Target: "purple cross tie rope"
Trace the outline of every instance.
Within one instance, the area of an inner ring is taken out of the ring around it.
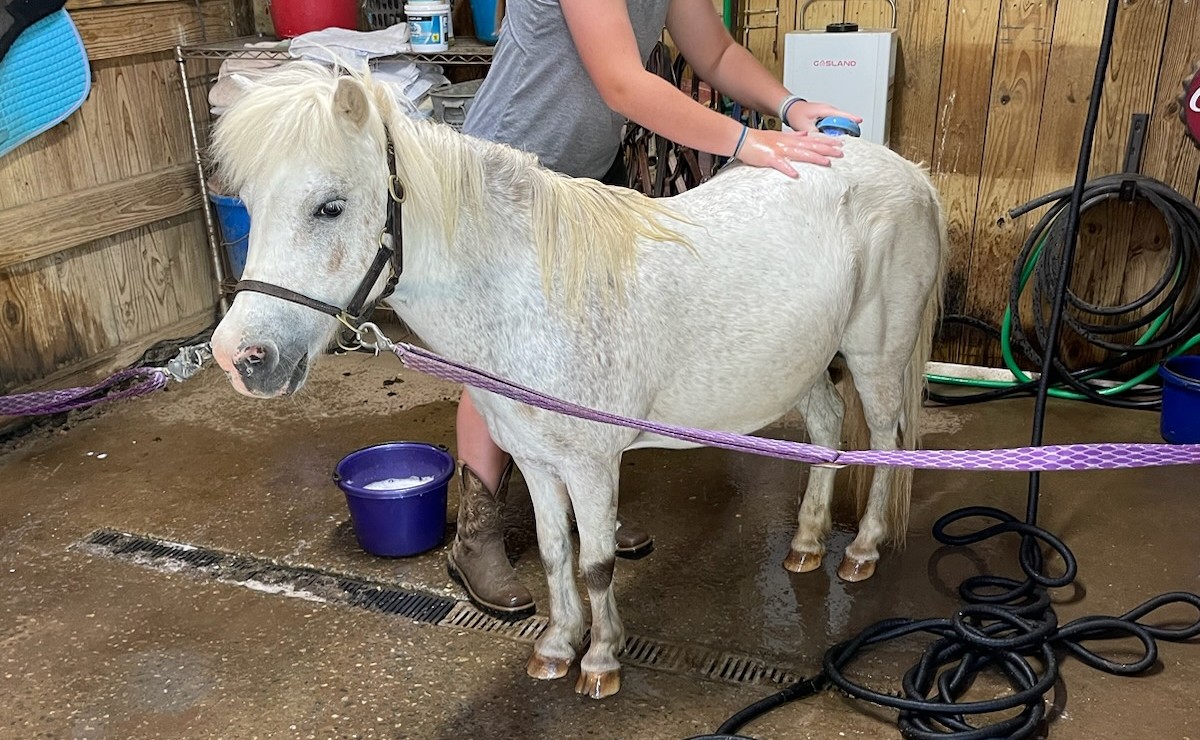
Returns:
[[[379,338],[407,367],[432,376],[486,390],[535,407],[584,419],[631,428],[696,444],[818,465],[883,465],[926,469],[1014,471],[1018,472],[1111,469],[1200,464],[1200,445],[1095,443],[985,450],[864,450],[838,451],[817,445],[724,432],[691,428],[625,417],[564,401],[408,344],[387,342],[379,333]],[[165,387],[171,374],[183,381],[199,368],[202,358],[192,358],[186,369],[136,368],[121,371],[92,386],[0,396],[0,416],[27,416],[58,413],[88,407],[101,402],[147,394]],[[106,391],[132,381],[139,381],[106,395]]]
[[[147,394],[163,388],[167,383],[167,374],[159,368],[134,368],[119,371],[96,385],[70,388],[52,391],[39,391],[0,397],[0,416],[30,416],[59,413],[88,407],[101,402]],[[133,379],[139,382],[107,395],[103,392]]]
[[[1106,443],[1058,445],[990,450],[894,450],[838,451],[816,445],[686,427],[630,418],[593,409],[553,397],[411,345],[396,342],[388,348],[407,366],[422,373],[492,392],[535,407],[584,419],[631,428],[702,445],[813,464],[852,465],[878,465],[947,470],[1046,471],[1114,469],[1193,464],[1200,464],[1200,444],[1182,445],[1137,443],[1125,444]]]

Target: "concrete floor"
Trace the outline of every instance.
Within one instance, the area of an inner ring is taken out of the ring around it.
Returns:
[[[368,557],[354,542],[343,497],[329,480],[336,460],[357,447],[397,438],[453,445],[454,387],[410,373],[392,359],[358,355],[324,360],[301,397],[273,402],[243,400],[214,369],[148,398],[115,404],[10,441],[0,453],[0,738],[108,738],[682,738],[713,731],[727,716],[771,690],[627,666],[620,695],[600,703],[575,696],[573,680],[544,683],[525,678],[528,644],[346,607],[261,592],[180,572],[165,572],[71,549],[101,526],[463,597],[446,575],[442,550],[406,560]],[[653,530],[658,549],[640,562],[617,561],[617,593],[626,628],[633,634],[745,653],[804,674],[814,671],[825,648],[884,616],[951,616],[957,603],[953,589],[963,577],[979,572],[1015,573],[1014,539],[992,542],[965,551],[940,548],[929,533],[933,520],[961,504],[988,504],[1021,513],[1027,478],[1017,474],[917,472],[909,547],[885,556],[874,579],[851,587],[832,577],[836,555],[824,572],[794,576],[780,568],[792,534],[802,466],[711,449],[680,452],[641,451],[625,457],[621,513]],[[1200,589],[1195,470],[1171,469],[1046,475],[1042,523],[1065,538],[1080,559],[1079,589],[1056,595],[1063,621],[1085,614],[1119,614],[1160,591]],[[1160,669],[1140,678],[1107,677],[1066,658],[1050,738],[1189,738],[1200,734],[1195,687],[1200,680],[1200,645],[1164,644]],[[899,737],[890,714],[828,693],[775,711],[742,731],[757,738]],[[1027,443],[1029,402],[1011,401],[963,409],[928,409],[928,447],[997,447]],[[1048,421],[1048,441],[1157,441],[1157,416],[1055,402]],[[518,480],[509,509],[510,550],[525,581],[544,605],[545,586],[537,557],[527,493]],[[896,679],[913,659],[890,647],[864,664],[874,680]],[[798,437],[798,421],[790,418],[765,434]],[[835,553],[852,537],[844,527],[834,536]]]

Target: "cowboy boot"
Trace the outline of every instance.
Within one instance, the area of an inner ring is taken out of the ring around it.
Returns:
[[[506,555],[503,536],[503,512],[512,466],[511,460],[503,472],[496,492],[489,491],[477,475],[464,464],[460,471],[460,498],[456,538],[446,558],[450,576],[465,589],[472,603],[482,610],[504,619],[517,620],[535,613],[535,605],[531,594],[520,582]]]
[[[636,560],[650,554],[654,548],[653,538],[649,533],[636,525],[618,518],[615,535],[616,557],[632,560]],[[577,523],[572,522],[573,527],[577,533]]]
[[[618,519],[615,536],[616,544],[616,556],[632,560],[639,559],[651,553],[654,546],[653,539],[647,532],[636,525]]]

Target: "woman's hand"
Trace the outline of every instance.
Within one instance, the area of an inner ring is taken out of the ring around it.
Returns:
[[[816,131],[816,121],[829,116],[836,116],[850,119],[856,123],[861,124],[863,119],[859,116],[842,111],[828,104],[815,102],[799,101],[791,105],[787,112],[787,125],[797,131]]]
[[[745,139],[735,157],[748,165],[773,168],[791,177],[799,176],[791,162],[803,162],[829,167],[833,159],[842,157],[842,145],[839,139],[806,129],[790,132],[785,132],[751,129],[746,132]],[[789,121],[796,116],[789,111]]]

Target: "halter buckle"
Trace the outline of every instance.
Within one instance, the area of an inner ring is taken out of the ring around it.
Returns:
[[[393,201],[397,203],[403,203],[406,198],[406,191],[403,185],[401,184],[397,175],[391,174],[388,180],[388,188],[389,194]]]

